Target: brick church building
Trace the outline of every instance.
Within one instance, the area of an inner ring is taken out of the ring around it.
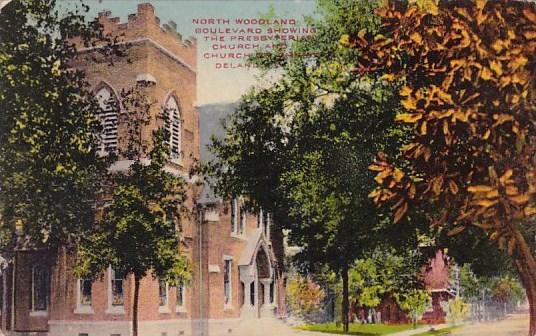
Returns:
[[[182,38],[173,22],[161,25],[151,4],[138,4],[137,13],[128,16],[128,22],[122,23],[109,12],[101,12],[98,17],[106,32],[116,35],[124,34],[125,43],[129,43],[128,58],[116,59],[113,67],[99,57],[98,47],[80,48],[80,56],[73,66],[84,70],[103,109],[104,135],[101,150],[105,152],[125,146],[120,139],[124,130],[119,113],[107,108],[109,100],[118,101],[121,90],[135,87],[137,83],[144,82],[151,98],[157,101],[157,108],[150,112],[155,116],[163,110],[170,111],[167,127],[170,135],[169,142],[172,156],[166,170],[184,177],[188,182],[188,208],[193,215],[182,220],[181,247],[191,260],[193,267],[192,281],[182,286],[172,287],[150,275],[142,280],[140,291],[139,320],[139,334],[150,336],[209,335],[233,335],[241,321],[265,317],[272,318],[285,315],[285,295],[283,265],[283,240],[280,232],[274,230],[269,213],[252,214],[243,209],[241,199],[223,200],[218,198],[206,187],[201,187],[188,174],[195,160],[200,160],[200,137],[207,137],[211,134],[200,134],[200,118],[196,105],[196,40]],[[117,274],[111,267],[96,281],[76,278],[73,272],[73,259],[67,255],[49,256],[43,251],[19,250],[9,265],[3,270],[0,282],[0,334],[27,336],[131,336],[133,289],[133,277]],[[131,162],[120,159],[110,168],[118,171],[127,170]],[[153,128],[160,127],[154,117],[144,136],[149,137]]]

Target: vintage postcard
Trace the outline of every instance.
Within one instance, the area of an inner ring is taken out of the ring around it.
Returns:
[[[188,336],[453,335],[536,336],[536,3],[532,1],[480,0],[287,0],[0,0],[0,336]]]

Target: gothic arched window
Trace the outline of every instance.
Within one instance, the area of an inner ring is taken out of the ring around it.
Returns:
[[[179,159],[181,154],[181,119],[179,105],[175,97],[170,96],[165,105],[164,110],[164,125],[168,136],[167,140],[170,150],[170,155],[171,159]]]
[[[109,87],[104,86],[97,92],[96,97],[101,110],[98,117],[102,125],[101,137],[99,145],[98,152],[103,153],[115,153],[118,148],[118,104],[117,99]]]

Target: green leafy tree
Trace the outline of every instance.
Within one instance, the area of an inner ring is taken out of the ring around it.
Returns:
[[[462,265],[462,270],[471,271],[477,277],[489,277],[499,276],[507,272],[511,273],[516,271],[512,261],[506,253],[496,248],[493,242],[489,240],[486,234],[479,227],[468,227],[464,232],[464,234],[449,236],[448,233],[454,226],[448,223],[440,232],[436,240],[437,245],[448,248],[448,254],[457,264]]]
[[[383,293],[383,288],[380,282],[377,268],[373,259],[361,259],[356,261],[349,271],[349,288],[351,301],[357,302],[360,306],[372,308],[378,306],[381,302],[381,296]]]
[[[424,313],[432,307],[432,300],[430,292],[426,290],[420,289],[412,289],[408,291],[403,293],[395,293],[394,297],[401,309],[408,313],[413,323],[414,327],[416,327],[417,321],[422,317]]]
[[[529,335],[536,335],[536,258],[534,251],[536,176],[534,161],[536,149],[534,119],[535,93],[536,7],[535,3],[495,1],[455,2],[444,1],[432,10],[424,11],[415,6],[394,1],[378,12],[384,24],[380,33],[363,31],[348,39],[361,53],[356,62],[358,72],[369,73],[380,70],[389,74],[383,78],[403,83],[399,93],[405,110],[396,117],[398,121],[413,128],[413,140],[402,149],[402,160],[379,155],[377,162],[369,167],[377,172],[378,188],[370,194],[377,203],[390,203],[393,208],[395,222],[403,218],[410,208],[417,208],[429,214],[431,224],[437,226],[451,226],[450,235],[462,233],[472,226],[480,228],[493,243],[509,255],[525,288],[530,305],[530,321]]]
[[[27,247],[45,247],[53,249],[63,246],[75,246],[79,240],[94,223],[94,199],[99,186],[94,181],[100,181],[106,172],[106,162],[97,158],[95,152],[100,125],[96,118],[99,108],[82,73],[71,68],[69,62],[76,53],[76,46],[67,39],[72,36],[81,36],[85,40],[98,35],[97,27],[84,21],[83,14],[88,8],[75,8],[59,13],[55,0],[32,1],[12,1],[3,8],[0,14],[0,111],[0,210],[2,219],[0,229],[0,242],[3,248],[9,250],[16,245],[15,230]]]
[[[495,301],[505,306],[510,305],[515,306],[519,302],[525,299],[522,287],[518,280],[508,276],[502,276],[494,279],[490,285],[491,294]]]
[[[353,301],[364,307],[373,308],[377,307],[386,295],[390,295],[401,294],[414,289],[419,289],[423,287],[421,274],[420,274],[423,263],[422,255],[415,250],[397,251],[393,249],[385,249],[377,248],[368,258],[357,260],[350,270],[350,295]]]
[[[477,310],[483,310],[485,305],[489,305],[491,301],[497,306],[502,309],[505,314],[518,308],[519,303],[524,302],[526,298],[523,288],[517,277],[515,270],[511,267],[505,267],[502,272],[498,273],[494,271],[489,274],[478,274],[473,272],[470,264],[464,264],[459,270],[460,297],[466,302],[479,307]],[[454,317],[457,322],[463,319]],[[451,308],[445,305],[445,311]]]
[[[481,293],[482,282],[472,271],[469,264],[463,264],[459,269],[459,279],[461,291],[462,296],[467,299],[474,299],[479,297]]]
[[[132,319],[134,336],[138,336],[138,310],[140,283],[141,279],[149,274],[164,281],[173,286],[178,286],[190,278],[191,266],[189,260],[180,250],[180,222],[185,210],[183,204],[186,198],[184,179],[164,170],[169,157],[169,147],[165,139],[170,138],[163,129],[154,130],[151,144],[146,143],[141,136],[143,128],[150,124],[150,112],[154,102],[145,95],[145,88],[140,86],[123,93],[125,126],[129,129],[125,147],[120,154],[134,161],[126,172],[118,172],[111,179],[110,193],[112,195],[109,206],[104,207],[102,218],[88,237],[83,240],[78,251],[76,273],[80,276],[97,278],[109,265],[120,274],[134,277],[133,315]]]
[[[451,324],[455,325],[459,323],[464,321],[469,315],[471,306],[461,297],[457,297],[453,299],[442,303],[442,307],[447,315],[447,319]]]
[[[291,45],[292,51],[307,56],[296,58],[286,57],[285,48],[270,54],[260,54],[251,61],[267,70],[282,70],[283,76],[269,88],[253,90],[242,98],[235,114],[225,124],[226,138],[214,139],[211,148],[218,158],[211,168],[217,179],[217,191],[225,196],[245,195],[252,208],[261,208],[271,212],[278,227],[288,229],[290,243],[304,248],[294,259],[303,271],[313,272],[327,266],[342,278],[342,303],[343,330],[348,331],[349,294],[348,285],[348,272],[351,265],[365,251],[373,248],[382,231],[388,227],[366,196],[374,183],[372,174],[365,169],[378,149],[389,152],[403,141],[404,127],[393,127],[393,120],[399,101],[391,94],[395,89],[377,76],[361,77],[352,72],[355,51],[345,45],[345,41],[339,41],[342,35],[356,32],[362,28],[377,29],[377,21],[372,13],[377,1],[345,1],[321,1],[319,8],[320,20],[311,19],[307,22],[317,30],[315,35]],[[397,227],[389,238],[403,240],[414,235],[411,229]]]

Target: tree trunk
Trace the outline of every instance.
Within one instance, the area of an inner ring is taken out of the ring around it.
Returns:
[[[530,325],[529,332],[529,336],[533,336],[536,335],[536,278],[532,277],[527,267],[521,260],[516,260],[516,267],[520,276],[521,281],[525,289],[528,302],[529,302]]]
[[[343,282],[342,305],[342,315],[343,331],[346,335],[349,331],[349,294],[348,271],[348,267],[347,265],[343,265],[341,272],[343,274],[341,274]]]
[[[133,315],[132,320],[133,332],[133,336],[138,336],[138,308],[139,296],[140,280],[139,278],[135,276],[134,279],[134,288],[133,309]]]
[[[530,322],[529,335],[534,336],[536,336],[536,283],[536,279],[532,278],[532,284],[530,287],[530,293],[528,290],[527,292],[528,302],[529,300]]]
[[[515,260],[515,264],[522,283],[525,289],[528,302],[529,302],[529,311],[530,319],[529,336],[536,336],[536,259],[522,234],[518,230],[516,233],[516,243],[520,258]]]

